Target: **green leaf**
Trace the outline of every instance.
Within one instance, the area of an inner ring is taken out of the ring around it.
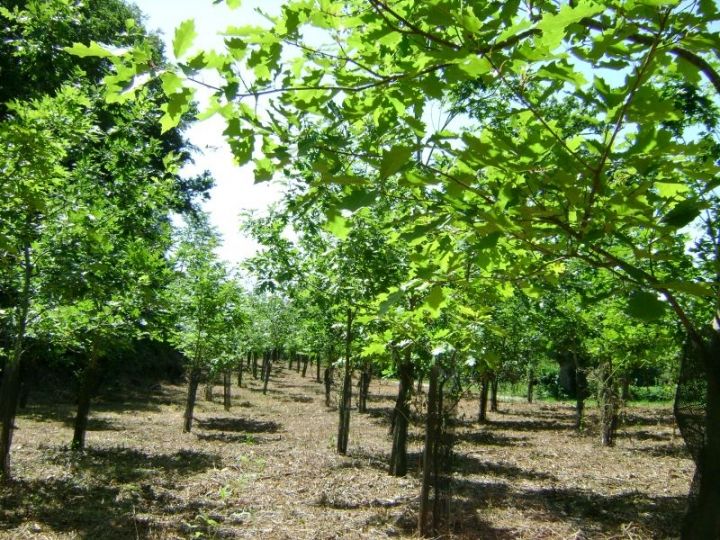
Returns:
[[[330,233],[340,239],[345,239],[349,234],[351,227],[343,216],[333,210],[328,213],[328,219],[324,227]]]
[[[493,69],[492,65],[485,57],[481,57],[475,54],[473,54],[466,57],[458,66],[460,70],[474,78],[489,72]]]
[[[535,27],[543,32],[540,43],[552,50],[559,46],[564,36],[566,28],[571,25],[603,11],[604,6],[588,1],[581,1],[574,7],[567,5],[563,5],[560,9],[557,14],[546,14]]]
[[[180,24],[176,29],[173,41],[173,51],[176,58],[179,59],[188,51],[197,35],[195,28],[195,23],[193,19],[188,19]]]
[[[412,149],[404,146],[395,146],[383,154],[379,172],[382,178],[386,178],[399,171],[408,161],[412,153]]]
[[[64,50],[69,53],[79,57],[94,57],[109,58],[118,56],[119,55],[106,49],[101,45],[92,40],[89,46],[80,43],[76,43],[71,47],[65,47]]]
[[[655,288],[663,288],[675,291],[689,294],[700,297],[709,297],[714,295],[714,291],[710,285],[705,283],[672,281],[674,282],[666,282],[657,284]]]
[[[644,321],[653,321],[659,319],[665,314],[666,304],[657,298],[655,294],[642,291],[634,291],[631,295],[628,302],[627,311],[628,315]]]
[[[663,223],[671,227],[678,229],[690,223],[700,214],[702,207],[699,202],[691,199],[689,199],[679,203],[661,219]]]

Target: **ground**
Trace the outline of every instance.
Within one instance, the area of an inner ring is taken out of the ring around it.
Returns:
[[[71,403],[32,403],[19,415],[12,456],[15,482],[0,489],[0,538],[170,539],[177,538],[347,539],[414,537],[419,488],[418,458],[422,442],[420,425],[413,426],[410,436],[411,470],[406,478],[392,478],[386,472],[389,452],[388,417],[397,385],[392,381],[373,381],[368,415],[353,413],[348,457],[334,454],[337,411],[324,405],[323,386],[288,369],[276,369],[265,397],[259,383],[246,375],[242,388],[233,387],[233,408],[227,413],[220,402],[199,401],[192,434],[181,433],[184,387],[169,385],[135,392],[123,399],[111,395],[93,405],[85,453],[71,453],[73,407]],[[615,448],[601,448],[592,429],[578,435],[573,428],[573,409],[565,404],[500,402],[500,409],[485,426],[474,422],[476,402],[462,401],[456,426],[455,467],[449,538],[511,539],[652,538],[677,537],[693,467],[667,408],[629,408]]]

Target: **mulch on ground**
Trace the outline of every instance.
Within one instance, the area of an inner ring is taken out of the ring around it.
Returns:
[[[31,403],[18,419],[12,458],[15,482],[0,489],[0,538],[169,539],[173,538],[368,539],[414,537],[420,478],[421,426],[413,424],[409,438],[411,472],[403,479],[386,474],[389,453],[388,420],[396,389],[394,381],[373,381],[368,414],[352,414],[348,456],[335,454],[337,411],[324,405],[323,386],[290,370],[277,369],[264,396],[259,382],[246,375],[241,389],[233,387],[233,408],[226,413],[219,395],[214,403],[199,399],[193,433],[181,433],[184,387],[168,385],[146,392],[134,392],[124,399],[106,398],[93,405],[85,453],[70,452],[74,409],[71,403]],[[572,406],[552,403],[500,403],[499,413],[489,413],[490,422],[482,426],[475,422],[476,402],[464,399],[460,405],[455,433],[455,469],[449,538],[520,539],[677,538],[693,467],[667,408],[629,408],[615,448],[602,448],[592,427],[597,418],[590,408],[586,433],[575,433]]]

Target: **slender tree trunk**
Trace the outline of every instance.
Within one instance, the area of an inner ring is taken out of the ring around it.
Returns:
[[[417,384],[416,393],[418,394],[422,394],[423,390],[423,378],[422,374],[419,374],[417,380]]]
[[[258,369],[257,352],[253,351],[252,356],[252,373],[253,379],[257,380],[258,376]],[[263,363],[263,367],[264,369],[264,365]]]
[[[352,323],[353,317],[351,308],[347,312],[346,335],[345,366],[341,399],[339,406],[339,417],[337,447],[337,452],[342,455],[347,454],[347,449],[349,437],[350,418],[352,391],[352,368],[351,361]]]
[[[93,343],[87,366],[83,372],[78,390],[78,406],[74,426],[74,432],[71,447],[73,450],[80,451],[84,450],[88,420],[92,396],[93,396],[97,388],[98,376],[98,362],[96,346]]]
[[[225,410],[229,411],[231,407],[231,375],[230,370],[226,369],[223,374],[223,402]]]
[[[398,368],[399,383],[398,388],[398,395],[393,413],[392,430],[393,439],[390,460],[390,475],[401,477],[407,475],[407,436],[410,412],[409,401],[410,390],[412,389],[413,367],[411,360],[411,352],[408,347],[405,352],[403,360],[399,363]]]
[[[302,374],[301,374],[303,378],[305,378],[310,360],[310,359],[309,355],[303,355],[303,359]]]
[[[530,369],[528,372],[527,395],[527,402],[532,404],[534,396],[535,377],[534,370]]]
[[[188,381],[188,390],[184,415],[184,423],[183,432],[191,432],[193,419],[193,413],[197,395],[197,391],[200,381],[201,371],[199,367],[192,367],[189,374]]]
[[[210,402],[214,402],[214,396],[213,392],[214,388],[214,375],[209,372],[205,387],[205,400]]]
[[[489,387],[489,381],[487,376],[483,376],[481,382],[481,388],[479,402],[479,407],[478,422],[483,423],[487,421],[487,410]]]
[[[491,382],[491,386],[490,391],[491,395],[490,400],[490,412],[498,412],[498,380],[497,375],[493,375]]]
[[[363,367],[358,385],[359,390],[358,395],[358,413],[367,413],[367,401],[369,393],[369,388],[371,381],[372,374],[370,365],[366,363]]]
[[[617,401],[617,397],[612,364],[611,360],[604,362],[600,369],[600,389],[599,402],[601,409],[601,442],[603,446],[609,447],[614,445],[615,435],[618,420]]]
[[[301,369],[301,362],[302,354],[292,353],[295,354],[295,360],[296,372],[299,373],[300,373]]]
[[[238,388],[240,389],[242,384],[244,368],[245,361],[243,358],[239,364],[238,368],[237,381]],[[247,362],[249,365],[250,359],[250,353],[247,353]]]
[[[585,376],[579,364],[577,357],[577,353],[573,353],[575,369],[575,380],[576,404],[575,427],[577,431],[582,431],[584,427],[584,409],[587,390],[587,385]]]
[[[294,352],[290,352],[288,360],[288,370],[292,370],[293,366],[293,362],[295,354]]]
[[[321,375],[321,355],[318,353],[316,356],[316,380],[317,384],[322,382]]]
[[[24,267],[23,276],[23,285],[19,304],[16,310],[16,320],[13,350],[6,363],[0,391],[0,419],[2,423],[2,430],[0,434],[0,480],[7,481],[11,478],[10,463],[10,452],[17,409],[21,377],[21,366],[24,343],[30,306],[31,282],[33,269],[31,261],[30,245],[25,245],[23,252]]]
[[[273,355],[276,349],[273,351],[269,351],[264,355],[263,386],[263,394],[266,395],[272,366]]]
[[[332,366],[328,366],[324,371],[324,379],[325,395],[325,399],[326,407],[330,407],[331,401],[331,393],[333,381],[333,370]]]
[[[627,373],[622,376],[621,381],[621,398],[623,402],[627,402],[631,399],[630,386],[630,378]]]
[[[436,365],[430,369],[428,395],[428,406],[426,422],[425,443],[423,454],[423,469],[418,520],[418,528],[420,536],[425,537],[431,533],[431,525],[429,521],[430,507],[430,492],[433,485],[433,466],[436,446],[438,439],[439,415],[437,393],[440,368]]]

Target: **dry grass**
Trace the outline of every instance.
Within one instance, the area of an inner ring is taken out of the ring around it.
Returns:
[[[343,458],[333,452],[338,413],[325,408],[322,386],[285,369],[277,371],[264,397],[257,382],[247,377],[248,386],[234,392],[234,408],[227,414],[220,403],[199,402],[193,434],[181,434],[183,388],[168,385],[151,394],[138,393],[125,401],[109,400],[94,405],[86,452],[78,456],[66,449],[72,435],[72,404],[31,404],[18,420],[13,457],[15,483],[0,489],[0,538],[224,538],[303,539],[412,537],[419,487],[418,464],[422,429],[415,425],[410,435],[411,473],[404,479],[389,477],[385,471],[390,443],[387,433],[387,419],[396,385],[374,382],[367,416],[353,413],[349,455]],[[613,449],[600,448],[592,432],[578,436],[572,428],[572,409],[563,405],[503,403],[488,425],[480,426],[473,422],[475,403],[463,402],[456,431],[456,467],[450,538],[569,538],[663,538],[676,536],[693,467],[673,427],[670,411],[659,409],[632,409]]]

